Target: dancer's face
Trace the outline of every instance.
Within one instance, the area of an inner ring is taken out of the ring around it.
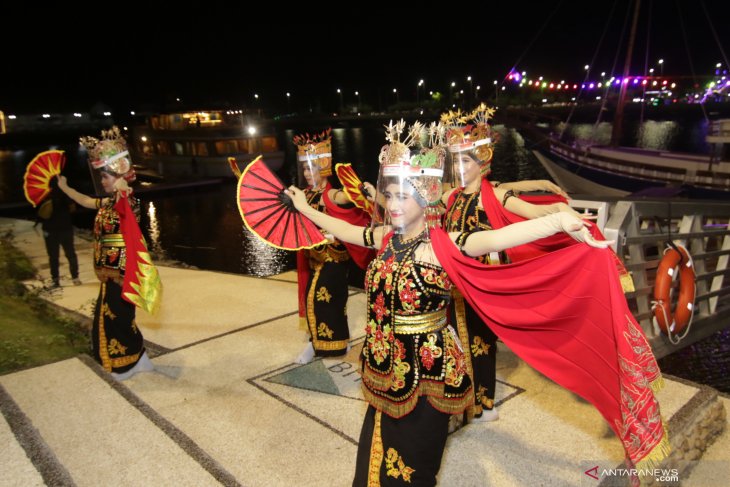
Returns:
[[[414,189],[410,187],[408,183],[401,184],[393,183],[387,186],[385,192],[386,207],[390,215],[392,226],[401,228],[408,232],[418,226],[423,226],[425,219],[423,209],[413,196]]]
[[[471,184],[479,180],[481,176],[479,162],[470,154],[466,152],[454,154],[455,162],[455,169],[458,173],[457,178],[457,182],[460,178],[464,186]]]
[[[114,191],[114,184],[117,180],[119,178],[105,171],[101,171],[101,182],[104,192],[111,195]]]
[[[303,175],[308,186],[313,187],[318,187],[321,182],[321,176],[318,170],[313,168],[312,165],[305,163],[303,166]]]

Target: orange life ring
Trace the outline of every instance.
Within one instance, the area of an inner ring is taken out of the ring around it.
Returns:
[[[690,324],[693,316],[695,295],[696,291],[694,266],[690,255],[686,248],[682,246],[666,249],[657,269],[654,291],[654,302],[652,308],[654,316],[661,331],[668,335],[679,333]],[[679,295],[674,313],[671,312],[670,292],[673,278],[679,265]]]

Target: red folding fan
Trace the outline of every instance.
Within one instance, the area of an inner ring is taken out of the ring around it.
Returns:
[[[288,250],[296,250],[310,248],[328,242],[317,226],[295,209],[290,197],[284,192],[285,188],[283,184],[259,156],[247,166],[239,180],[237,194],[239,210],[246,226],[256,235],[272,246]]]
[[[51,191],[49,184],[52,178],[61,173],[66,161],[66,157],[64,151],[56,150],[50,150],[38,154],[31,160],[26,169],[23,186],[25,196],[30,203],[35,207],[39,205]]]

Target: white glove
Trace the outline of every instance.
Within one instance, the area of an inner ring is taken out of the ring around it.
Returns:
[[[567,233],[576,240],[598,248],[606,248],[614,241],[596,241],[587,228],[590,224],[566,212],[558,212],[549,215],[509,225],[500,229],[478,232],[471,234],[462,248],[469,256],[477,256],[492,252],[497,252],[534,241],[543,238],[551,236],[561,231]]]

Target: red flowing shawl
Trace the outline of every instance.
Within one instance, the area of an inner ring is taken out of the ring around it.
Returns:
[[[557,233],[557,234],[505,250],[511,262],[519,262],[569,246],[579,243],[566,233]],[[525,221],[526,219],[507,210],[496,197],[493,187],[487,179],[483,177],[481,187],[481,201],[490,223],[493,228],[498,229],[513,223]],[[618,270],[623,289],[627,292],[634,291],[632,279],[616,254],[611,250],[615,266]],[[534,196],[524,195],[519,198],[533,204],[549,204],[568,201],[560,195],[546,195]],[[606,240],[596,225],[591,225],[589,229],[594,238],[598,240]]]
[[[443,229],[433,229],[431,235],[434,250],[439,261],[454,284],[483,320],[513,352],[531,366],[557,383],[591,402],[605,418],[622,442],[629,460],[639,468],[654,468],[669,452],[669,443],[654,393],[662,384],[660,372],[653,354],[640,326],[631,314],[624,296],[611,252],[582,245],[574,245],[530,260],[499,266],[484,265],[472,258],[461,254]]]
[[[332,187],[328,181],[322,196],[328,216],[329,215],[357,226],[370,226],[370,218],[368,214],[361,209],[356,207],[348,208],[342,208],[330,199],[328,193]],[[300,321],[306,318],[306,287],[309,276],[309,267],[308,258],[305,251],[297,251],[297,258],[298,290],[299,313]],[[351,258],[360,268],[365,269],[369,263],[374,257],[375,253],[373,250],[364,247],[342,242]]]
[[[130,303],[143,309],[150,313],[155,313],[161,301],[162,291],[162,284],[157,269],[154,265],[146,247],[144,239],[134,213],[128,201],[128,197],[124,195],[115,203],[114,208],[120,216],[120,229],[126,246],[126,262],[122,293],[123,298]]]

